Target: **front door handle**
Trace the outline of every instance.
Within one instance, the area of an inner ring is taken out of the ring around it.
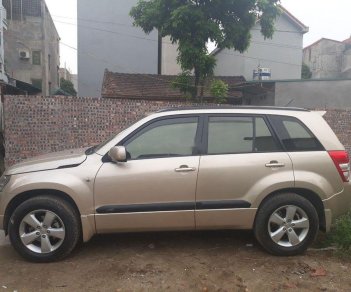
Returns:
[[[196,168],[194,167],[188,167],[187,165],[184,165],[180,166],[181,167],[175,169],[175,172],[191,172],[196,170]]]
[[[278,168],[285,167],[285,164],[284,163],[280,163],[277,161],[272,161],[264,165],[267,167],[270,168]]]

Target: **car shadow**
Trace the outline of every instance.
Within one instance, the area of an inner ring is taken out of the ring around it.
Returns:
[[[214,250],[224,248],[236,249],[249,248],[260,249],[254,238],[252,231],[224,230],[226,231],[193,231],[171,232],[158,232],[136,233],[125,233],[101,235],[97,235],[88,242],[83,244],[75,250],[73,256],[82,256],[94,254],[99,254],[100,257],[104,255],[114,254],[119,251],[134,253],[143,253],[147,251],[167,252],[171,250],[176,251],[190,252],[205,250]]]

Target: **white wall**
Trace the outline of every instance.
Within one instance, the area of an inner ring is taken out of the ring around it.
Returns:
[[[156,30],[147,36],[140,28],[133,27],[133,20],[129,15],[131,8],[137,4],[138,0],[78,0],[78,77],[79,95],[83,96],[100,97],[103,77],[106,68],[113,72],[128,73],[142,73],[157,74],[158,66],[158,35]]]
[[[309,67],[312,72],[312,79],[331,78],[340,78],[342,70],[343,56],[345,48],[345,44],[340,42],[326,39],[324,39],[316,44],[304,49],[303,60],[305,64],[309,66]]]
[[[177,44],[172,44],[170,39],[169,37],[165,37],[162,41],[162,75],[177,75],[182,72],[180,65],[177,62],[178,51],[177,50],[178,47]]]
[[[303,80],[305,81],[276,82],[275,91],[275,106],[284,106],[288,105],[294,107],[330,109],[342,109],[351,108],[351,101],[350,97],[351,87],[351,80]]]
[[[296,25],[291,23],[284,13],[276,21],[275,28],[276,30],[272,39],[264,39],[261,33],[259,24],[256,25],[251,32],[252,35],[251,44],[248,50],[241,54],[237,51],[233,50],[223,49],[216,55],[217,63],[215,70],[215,75],[220,76],[229,76],[242,75],[248,80],[253,80],[253,70],[257,69],[259,65],[264,68],[270,68],[272,75],[271,79],[277,80],[282,79],[300,79],[301,75],[303,38],[303,34]]]

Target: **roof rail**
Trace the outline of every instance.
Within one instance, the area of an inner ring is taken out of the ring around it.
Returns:
[[[214,110],[233,109],[242,109],[263,110],[279,110],[294,111],[298,111],[309,112],[309,110],[303,108],[289,107],[284,107],[264,106],[216,106],[210,105],[212,106],[203,106],[183,107],[178,107],[168,108],[157,111],[157,113],[167,112],[174,111],[198,110]]]

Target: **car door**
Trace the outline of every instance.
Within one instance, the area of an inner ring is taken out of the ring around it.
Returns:
[[[199,162],[198,147],[201,137],[202,128],[199,116],[178,116],[155,119],[138,129],[118,144],[126,147],[128,159],[127,163],[119,163],[107,162],[103,164],[96,177],[95,186],[96,226],[98,233],[121,231],[166,230],[189,229],[195,229],[194,215],[196,186]]]
[[[237,228],[248,229],[252,228],[257,208],[254,203],[264,196],[277,189],[289,188],[294,186],[292,163],[287,153],[283,152],[280,144],[273,134],[264,116],[246,115],[208,115],[205,125],[206,132],[204,136],[205,154],[201,157],[196,196],[196,228],[200,229],[209,228]]]

